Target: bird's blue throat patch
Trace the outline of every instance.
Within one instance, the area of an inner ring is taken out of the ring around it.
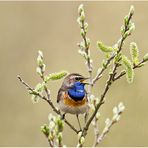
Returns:
[[[84,98],[86,91],[85,93],[84,85],[86,85],[80,82],[75,82],[72,88],[68,90],[68,94],[73,100],[78,101],[82,100]]]

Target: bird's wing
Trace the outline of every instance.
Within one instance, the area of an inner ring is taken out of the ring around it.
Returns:
[[[58,92],[57,99],[57,104],[62,98],[63,92],[65,92],[61,87]]]

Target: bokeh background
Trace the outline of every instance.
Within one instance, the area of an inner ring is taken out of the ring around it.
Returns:
[[[76,21],[77,17],[77,8],[81,2],[29,2],[0,2],[0,146],[48,146],[46,139],[40,131],[40,126],[45,123],[48,123],[48,114],[52,112],[47,103],[41,100],[38,104],[32,104],[30,97],[24,88],[16,78],[17,74],[21,75],[23,79],[33,86],[41,81],[36,73],[36,59],[38,50],[42,50],[47,68],[46,73],[54,72],[62,70],[66,70],[70,72],[77,72],[87,76],[87,71],[83,59],[77,52],[78,48],[76,44],[81,40],[80,35],[79,27]],[[126,109],[119,123],[112,127],[111,131],[100,145],[101,146],[148,146],[148,85],[147,81],[148,73],[148,65],[138,70],[136,69],[134,83],[129,85],[126,81],[125,77],[114,84],[106,97],[106,103],[101,109],[100,125],[101,130],[104,126],[104,120],[108,117],[112,117],[112,108],[121,101],[125,104]],[[123,23],[124,16],[128,13],[130,5],[134,5],[135,9],[135,14],[133,20],[136,26],[136,30],[131,37],[129,37],[124,48],[124,53],[129,54],[129,42],[134,41],[138,43],[141,59],[145,53],[148,52],[148,2],[128,2],[83,2],[89,27],[88,35],[91,40],[91,53],[94,60],[94,71],[93,75],[95,75],[97,69],[101,64],[104,55],[96,49],[96,41],[100,40],[109,45],[114,45],[120,36],[120,28]],[[64,137],[64,141],[67,146],[75,146],[78,137],[65,125]],[[57,92],[63,80],[49,83],[52,99],[56,104],[56,98]],[[93,91],[96,96],[100,95],[108,75],[105,75],[97,84]],[[86,140],[86,145],[91,146],[93,139],[93,129],[91,128]],[[71,115],[67,115],[67,117],[76,127],[77,125],[76,118]]]

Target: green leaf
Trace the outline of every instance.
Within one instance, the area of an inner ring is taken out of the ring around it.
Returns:
[[[69,73],[66,71],[60,71],[62,72],[52,73],[45,77],[45,82],[48,82],[50,80],[57,80],[61,79],[67,75]]]
[[[114,48],[109,46],[107,46],[101,42],[98,41],[97,43],[97,47],[101,49],[101,51],[106,52],[113,52],[114,50]]]
[[[134,74],[133,68],[130,60],[124,55],[122,57],[122,61],[126,71],[126,76],[128,83],[132,83],[133,82]]]
[[[136,43],[135,42],[131,42],[133,43],[130,43],[130,51],[133,63],[136,64],[140,63],[139,62],[139,51]]]

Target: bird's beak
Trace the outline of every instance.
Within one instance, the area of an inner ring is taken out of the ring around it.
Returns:
[[[82,83],[88,85],[90,83],[86,83],[83,81],[90,79],[88,78],[83,78],[79,81]]]

